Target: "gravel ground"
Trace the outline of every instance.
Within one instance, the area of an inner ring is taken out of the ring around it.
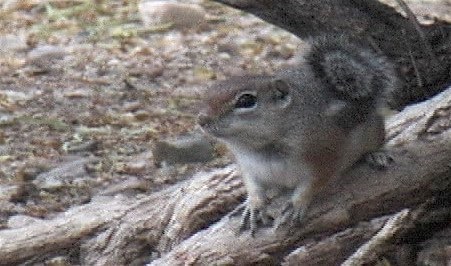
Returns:
[[[195,117],[200,107],[199,100],[206,85],[210,82],[233,75],[247,73],[253,74],[270,73],[291,61],[302,43],[293,36],[254,17],[209,1],[190,1],[206,10],[201,24],[180,26],[166,23],[144,26],[140,18],[137,1],[76,1],[10,0],[3,3],[0,10],[0,114],[0,228],[6,228],[11,216],[23,215],[40,218],[49,217],[74,205],[88,202],[96,195],[124,193],[131,197],[157,190],[186,177],[198,170],[230,162],[230,157],[219,148],[218,154],[225,154],[206,164],[181,164],[157,167],[153,159],[152,148],[156,141],[195,130]]]

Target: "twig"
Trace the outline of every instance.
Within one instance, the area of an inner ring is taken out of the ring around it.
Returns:
[[[436,57],[431,47],[428,42],[419,22],[415,15],[406,3],[402,0],[396,0],[396,1],[401,8],[406,14],[408,19],[412,24],[417,32],[421,40],[423,45],[431,60],[431,62],[438,62]]]
[[[413,69],[414,67],[415,74],[417,78],[417,83],[418,87],[422,88],[424,85],[423,81],[421,77],[421,75],[418,69],[414,56],[412,52],[412,47],[411,47],[409,42],[407,40],[406,43],[409,53],[409,57],[412,63]],[[405,30],[402,30],[403,33],[406,37],[406,33]]]

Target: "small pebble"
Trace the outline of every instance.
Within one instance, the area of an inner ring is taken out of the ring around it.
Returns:
[[[7,223],[8,228],[14,229],[15,228],[21,228],[32,224],[42,222],[40,223],[44,222],[40,219],[25,215],[13,215],[15,216],[11,216],[8,220],[8,225]]]
[[[208,141],[205,136],[199,133],[192,133],[194,134],[184,135],[172,140],[161,140],[156,143],[153,149],[154,160],[157,165],[164,163],[170,164],[181,163],[207,162],[215,158],[215,150],[213,144]]]
[[[28,63],[32,64],[38,67],[45,69],[51,69],[54,63],[64,58],[68,54],[64,48],[56,46],[50,45],[43,45],[45,46],[40,46],[34,49],[28,53]]]
[[[10,34],[6,35],[0,36],[0,53],[4,53],[11,52],[9,53],[26,50],[28,47],[26,40],[24,36],[20,36]]]
[[[138,6],[141,18],[145,26],[150,27],[171,23],[175,28],[179,29],[192,28],[202,25],[205,21],[206,12],[201,6],[194,4],[189,4],[170,1],[141,1]]]
[[[0,200],[2,200],[9,201],[16,197],[17,194],[20,193],[20,187],[16,185],[1,185],[0,188]]]

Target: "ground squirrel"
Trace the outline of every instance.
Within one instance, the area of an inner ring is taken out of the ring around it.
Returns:
[[[397,80],[393,66],[382,57],[363,45],[344,37],[322,37],[313,41],[297,66],[293,66],[270,76],[254,76],[234,77],[224,81],[220,81],[207,89],[205,108],[199,116],[199,123],[205,132],[224,142],[234,154],[242,172],[248,195],[243,212],[241,224],[241,228],[250,228],[252,236],[260,223],[268,223],[265,208],[267,203],[266,190],[270,188],[279,188],[291,192],[291,200],[287,202],[280,216],[275,219],[276,227],[289,222],[300,222],[312,198],[320,192],[321,188],[359,160],[365,157],[375,166],[384,166],[389,158],[380,150],[384,143],[385,134],[383,117],[380,113],[386,92],[391,90],[396,86]]]

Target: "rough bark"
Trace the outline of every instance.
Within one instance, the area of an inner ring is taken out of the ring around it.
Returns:
[[[61,254],[65,253],[66,249],[80,249],[80,260],[83,265],[128,265],[132,263],[141,263],[145,260],[149,260],[152,252],[162,253],[170,250],[173,245],[218,219],[237,204],[245,192],[239,177],[233,169],[235,167],[231,166],[205,174],[194,176],[192,180],[178,184],[134,202],[124,197],[100,197],[85,205],[74,208],[49,221],[43,220],[21,228],[0,231],[0,265],[11,265],[37,256]]]
[[[82,265],[140,265],[151,260],[153,265],[209,265],[214,264],[245,265],[256,263],[296,265],[290,261],[301,259],[312,262],[316,261],[333,264],[341,262],[378,231],[390,215],[406,208],[432,213],[423,205],[437,198],[451,198],[451,88],[429,101],[407,108],[388,121],[389,141],[387,148],[393,155],[395,162],[385,171],[374,170],[365,165],[358,165],[337,182],[329,186],[313,204],[303,225],[297,228],[282,228],[275,232],[268,228],[260,229],[254,239],[245,233],[240,235],[235,234],[239,221],[239,217],[223,217],[241,201],[245,193],[238,173],[233,165],[210,173],[199,174],[191,179],[145,197],[136,202],[132,202],[124,197],[103,197],[83,206],[76,207],[50,220],[43,220],[21,228],[0,231],[0,263],[7,265],[48,257],[75,252]],[[440,203],[446,212],[435,223],[439,224],[451,219],[450,202]]]
[[[416,26],[412,18],[407,18],[396,12],[393,8],[375,0],[321,0],[317,1],[301,0],[283,0],[279,1],[263,0],[216,0],[216,1],[256,15],[264,20],[287,30],[303,39],[326,34],[337,34],[352,35],[366,42],[376,50],[382,52],[395,63],[403,79],[403,85],[400,89],[395,91],[391,103],[392,107],[400,109],[407,104],[426,99],[444,89],[451,83],[451,28],[449,22],[437,20],[434,24]],[[442,1],[443,8],[448,8],[446,1]]]

